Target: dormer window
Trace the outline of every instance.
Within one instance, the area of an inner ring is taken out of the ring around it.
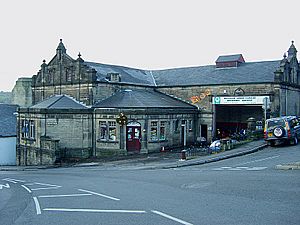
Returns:
[[[108,73],[107,75],[107,79],[112,82],[120,82],[121,81],[121,77],[119,73]]]
[[[216,61],[216,68],[228,68],[235,67],[235,68],[239,66],[240,64],[245,63],[245,61],[242,55],[243,54],[236,54],[234,55],[229,55],[219,56],[217,60]]]

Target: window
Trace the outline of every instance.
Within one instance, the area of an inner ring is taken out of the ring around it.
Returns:
[[[160,132],[159,139],[161,140],[165,140],[166,138],[166,121],[161,121],[160,124]]]
[[[174,132],[178,130],[179,122],[178,118],[177,120],[173,121],[174,125],[173,128],[174,126]]]
[[[116,141],[116,122],[114,121],[100,121],[99,124],[100,133],[99,135],[99,139],[103,141]]]
[[[192,120],[188,120],[188,131],[191,132],[192,132],[193,128],[193,125]]]
[[[24,138],[28,138],[28,130],[29,132],[28,120],[22,120],[21,123],[22,123],[21,132],[21,137]]]
[[[108,122],[109,126],[109,140],[112,141],[116,141],[116,122],[114,121],[110,121]]]
[[[26,138],[35,139],[35,124],[34,120],[30,120],[24,119],[22,120],[21,121],[21,136],[22,138]]]
[[[71,82],[72,81],[73,73],[73,69],[71,66],[70,68],[66,68],[65,72],[66,80],[67,82]]]
[[[107,133],[107,129],[106,122],[104,121],[100,121],[100,139],[102,140],[106,140]]]
[[[150,125],[150,139],[151,141],[166,140],[166,128],[167,122],[165,121],[160,121],[160,123],[156,121],[152,121]]]
[[[33,120],[30,120],[29,123],[30,127],[29,132],[29,138],[31,139],[35,139],[35,124]]]
[[[158,122],[154,121],[151,122],[150,135],[150,140],[155,141],[159,140],[158,139],[157,134],[158,136]]]

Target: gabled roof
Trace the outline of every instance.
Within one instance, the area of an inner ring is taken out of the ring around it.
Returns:
[[[17,105],[5,104],[0,104],[0,137],[7,137],[16,136],[17,117],[14,113],[16,113],[18,107]]]
[[[137,69],[121,66],[104,64],[92,62],[86,62],[85,60],[84,64],[96,70],[97,72],[97,77],[98,81],[107,81],[106,77],[108,73],[119,73],[121,77],[121,83],[127,83],[143,85],[154,86],[155,84],[154,80],[150,72],[145,70]]]
[[[217,60],[216,59],[216,63],[227,62],[245,62],[244,58],[243,58],[242,54],[235,54],[233,55],[227,55],[219,56]]]
[[[274,82],[274,73],[280,65],[280,60],[276,61],[268,61],[254,62],[242,63],[240,66],[231,68],[218,68],[214,65],[203,66],[171,69],[166,70],[152,71],[152,73],[158,86],[175,86],[198,85],[210,85],[233,84],[262,83],[269,82]]]
[[[79,102],[72,98],[66,95],[54,95],[37,104],[30,107],[30,108],[37,109],[85,109],[87,108],[84,104]]]
[[[97,70],[98,81],[110,82],[106,80],[106,75],[109,73],[119,73],[121,77],[121,83],[126,83],[149,86],[179,86],[202,85],[238,84],[253,83],[259,83],[274,82],[274,73],[280,65],[280,60],[274,61],[247,62],[241,64],[237,67],[229,68],[218,68],[214,65],[170,69],[160,70],[154,70],[150,71],[146,70],[136,69],[120,66],[88,62],[85,62],[85,64]],[[241,55],[237,55],[231,59],[236,59],[235,57]]]
[[[196,107],[190,104],[156,91],[145,90],[141,89],[135,90],[124,90],[117,92],[112,96],[104,100],[100,101],[93,106],[93,108],[150,108],[170,108],[175,109],[177,108],[196,109]]]

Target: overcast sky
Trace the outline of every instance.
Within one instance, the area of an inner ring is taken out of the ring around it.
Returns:
[[[219,55],[242,53],[246,61],[278,60],[282,58],[283,53],[287,51],[293,39],[296,47],[300,50],[300,23],[299,16],[300,5],[299,0],[164,0],[39,0],[8,0],[1,1],[0,8],[1,37],[0,46],[0,74],[1,78],[0,91],[11,91],[18,77],[30,77],[38,72],[44,58],[48,63],[54,55],[61,37],[69,55],[76,60],[79,50],[84,60],[102,63],[121,65],[143,69],[156,69],[204,65],[213,64]]]

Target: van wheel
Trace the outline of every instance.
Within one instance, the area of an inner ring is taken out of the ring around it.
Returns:
[[[275,141],[271,141],[269,142],[271,147],[274,147],[275,145]]]

